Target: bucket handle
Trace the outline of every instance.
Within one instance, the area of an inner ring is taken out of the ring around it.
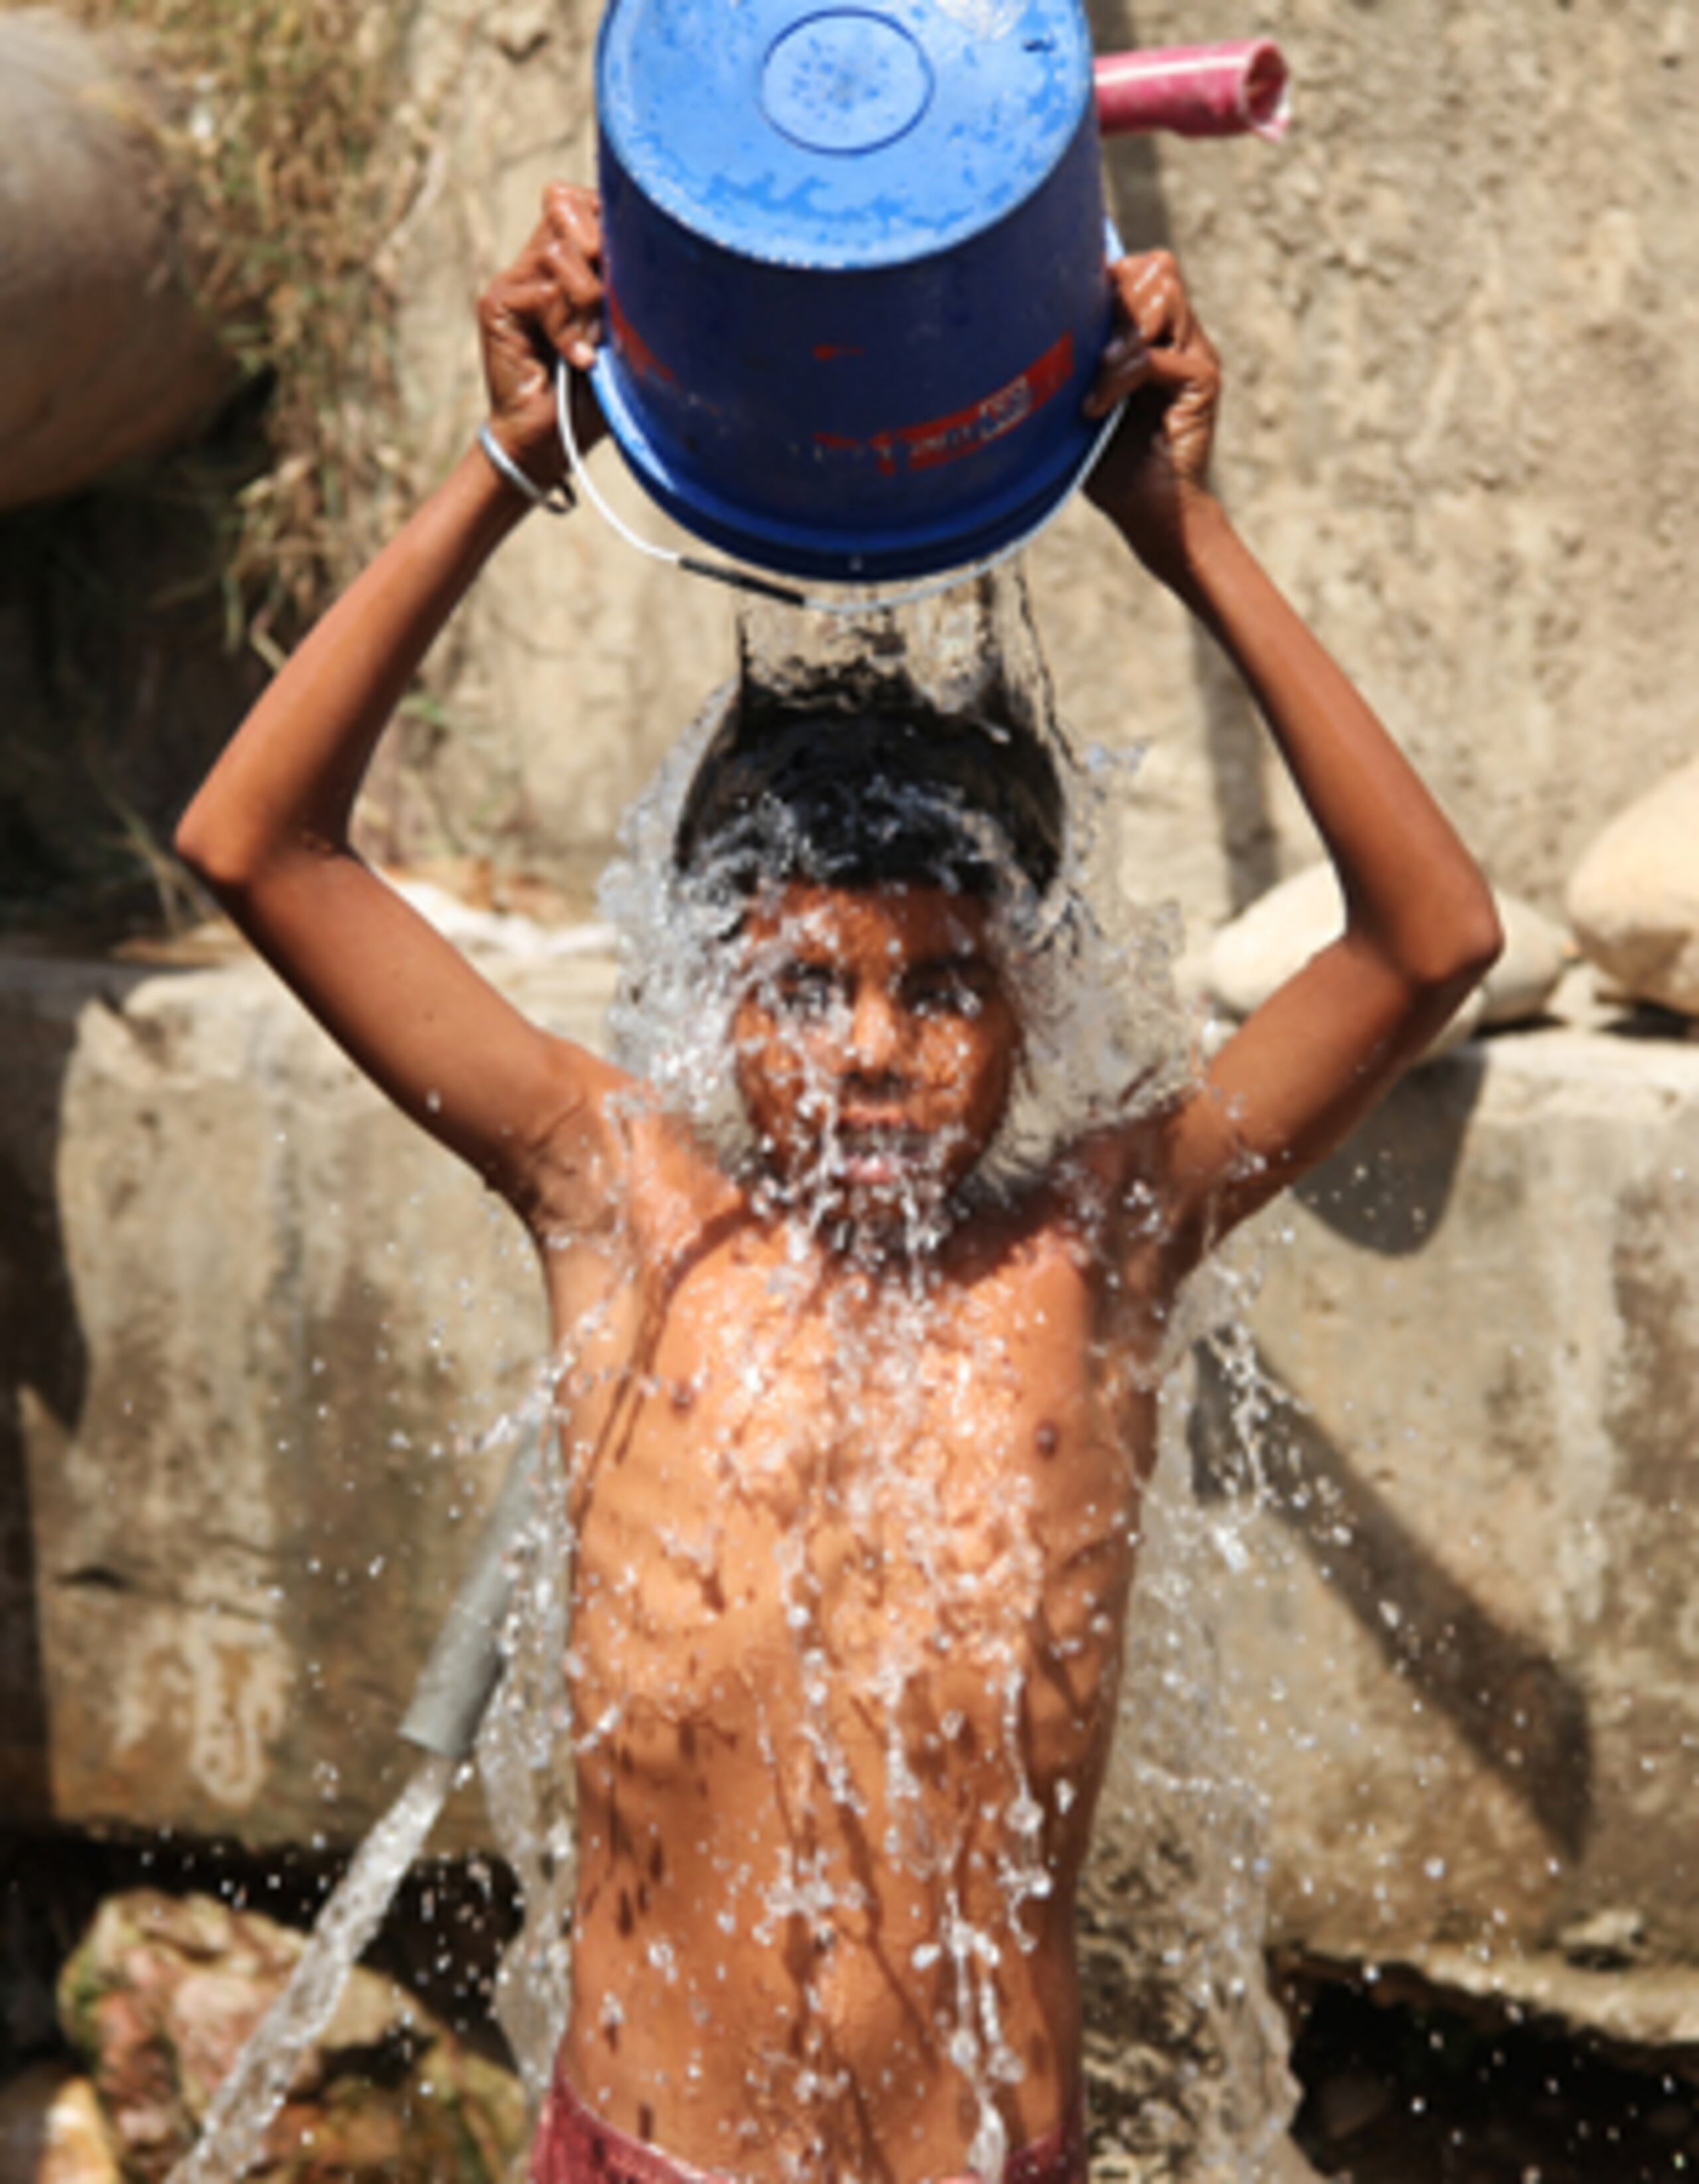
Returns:
[[[705,559],[642,536],[619,515],[591,478],[578,444],[571,414],[570,368],[563,358],[556,365],[555,391],[558,429],[568,464],[571,490],[583,494],[607,526],[641,554],[693,575],[805,610],[848,618],[865,615],[870,608],[894,609],[912,605],[978,579],[1016,556],[1034,539],[1089,476],[1121,418],[1122,404],[1108,413],[1067,488],[1024,533],[981,560],[892,594],[880,587],[850,599],[822,596],[755,573],[729,561]]]

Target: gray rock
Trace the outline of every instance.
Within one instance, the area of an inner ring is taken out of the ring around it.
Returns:
[[[1204,967],[1206,988],[1221,1006],[1239,1020],[1247,1017],[1344,929],[1343,900],[1333,866],[1323,861],[1277,885],[1219,931],[1208,949]],[[1480,1024],[1485,1003],[1479,989],[1468,997],[1423,1057],[1424,1061],[1447,1051],[1468,1038]]]
[[[1244,1018],[1344,929],[1343,900],[1333,866],[1323,861],[1273,888],[1216,934],[1204,957],[1204,983],[1223,1008]],[[1512,895],[1495,891],[1505,937],[1504,951],[1475,995],[1465,1003],[1430,1050],[1430,1056],[1449,1050],[1477,1028],[1517,1024],[1539,1017],[1551,998],[1574,951],[1562,930],[1537,909]]]
[[[109,2134],[133,2184],[162,2184],[198,2136],[214,2093],[290,1975],[303,1948],[301,1936],[262,1916],[199,1895],[177,1899],[147,1889],[108,1899],[64,1970],[59,1986],[64,2031],[88,2067]],[[514,2075],[471,2053],[403,1987],[369,1970],[355,1968],[326,2030],[305,2055],[265,2142],[264,2174],[288,2184],[335,2176],[350,2184],[500,2184],[525,2146],[526,2102]]]
[[[1504,937],[1503,951],[1483,982],[1481,1026],[1485,1029],[1507,1027],[1535,1022],[1547,1011],[1569,967],[1577,960],[1574,944],[1561,927],[1533,905],[1517,896],[1496,889],[1495,896]]]
[[[1590,847],[1570,882],[1566,900],[1568,913],[1584,951],[1622,994],[1699,1018],[1699,759],[1696,759],[1618,815]]]

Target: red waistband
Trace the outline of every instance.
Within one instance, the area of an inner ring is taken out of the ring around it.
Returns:
[[[730,2174],[700,2170],[602,2121],[586,2105],[558,2069],[539,2122],[530,2159],[529,2184],[738,2184]],[[1089,2170],[1083,2114],[1008,2155],[1000,2184],[1088,2184]],[[976,2184],[973,2178],[944,2180],[942,2184]]]

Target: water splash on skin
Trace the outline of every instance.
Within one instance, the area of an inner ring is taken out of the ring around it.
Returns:
[[[962,1215],[1014,1204],[1091,1121],[1160,1105],[1190,1078],[1185,1026],[1166,978],[1173,922],[1128,910],[1109,883],[1112,829],[1095,822],[1119,773],[1106,762],[1071,778],[1076,820],[1060,893],[1041,906],[1012,872],[993,910],[999,960],[1018,993],[1027,1041],[1017,1110],[957,1203],[911,1178],[897,1195],[898,1251],[830,1236],[840,1156],[827,1113],[816,1167],[774,1212],[788,1245],[769,1282],[771,1312],[721,1363],[736,1396],[699,1450],[719,1482],[708,1522],[679,1507],[655,1530],[654,1553],[666,1571],[705,1588],[716,1581],[727,1526],[755,1504],[788,1498],[776,1574],[798,1712],[757,1709],[759,1751],[794,1832],[717,1853],[715,1928],[728,1950],[806,1942],[793,2036],[751,2053],[744,2136],[752,2159],[775,2114],[800,2121],[779,2159],[798,2184],[857,2173],[829,2121],[859,2092],[836,2048],[831,1983],[844,1936],[879,1908],[826,1822],[878,1833],[890,1869],[931,1905],[928,1930],[904,1950],[909,1971],[932,2000],[927,2037],[959,2079],[972,2116],[966,2163],[976,2176],[1000,2177],[1011,2148],[1008,2103],[1028,2072],[1008,2032],[1006,1995],[1055,1887],[1045,1838],[1076,1799],[1073,1781],[1036,1776],[1030,1747],[1031,1669],[1022,1642],[1042,1602],[1045,1569],[1021,1481],[1010,1482],[978,1563],[957,1553],[949,1451],[974,1442],[988,1389],[1020,1373],[1001,1331],[968,1343],[950,1335],[939,1251]],[[588,1707],[591,1664],[571,1617],[580,1508],[622,1402],[705,1403],[714,1376],[675,1389],[632,1336],[638,1286],[626,1211],[616,1207],[602,1233],[561,1241],[583,1306],[549,1378],[561,1453],[510,1555],[515,1580],[503,1675],[476,1752],[498,1842],[521,1884],[525,1922],[499,1977],[497,2006],[533,2105],[542,2103],[571,2012],[575,1858],[604,1847],[575,1842],[572,1766],[611,1764],[643,1702],[682,1725],[694,1702],[685,1691],[617,1686]],[[1171,1456],[1140,1514],[1122,1732],[1134,1818],[1159,1864],[1183,1841],[1191,1885],[1164,1912],[1171,1975],[1225,2058],[1221,2089],[1200,2100],[1205,2176],[1251,2184],[1290,2109],[1278,2023],[1260,1982],[1261,1808],[1239,1778],[1212,1669],[1207,1599],[1234,1557],[1233,1517],[1197,1509]],[[731,1018],[752,967],[729,941],[726,897],[681,884],[662,855],[694,755],[688,744],[631,821],[627,861],[608,885],[627,946],[618,1024],[627,1057],[653,1080],[632,1102],[632,1124],[663,1106],[683,1116],[733,1174],[757,1174],[760,1158],[736,1093]],[[724,1958],[694,1963],[666,1931],[646,1932],[621,1974],[586,1995],[587,2014],[604,2043],[627,2039],[664,1995],[681,1997],[704,2033],[741,2006]],[[807,1465],[807,1423],[750,1444],[749,1422],[770,1418],[797,1329],[816,1323],[833,1361],[833,1433],[869,1445],[872,1458],[838,1479]],[[991,1701],[967,1802],[950,1791],[969,1718],[927,1696],[942,1661]],[[1131,1376],[1146,1384],[1240,1296],[1233,1269],[1195,1287],[1163,1348]],[[248,2119],[243,2160],[257,2149],[287,2070],[274,2048],[229,2098]],[[414,1852],[424,1797],[372,1853],[397,1879]],[[632,1561],[609,1574],[627,1624],[644,1613],[644,1568]],[[844,1245],[850,1279],[822,1288],[822,1256]],[[1241,1373],[1240,1426],[1255,1440],[1256,1388]],[[854,1543],[843,1568],[822,1561],[823,1537]],[[228,2154],[187,2184],[241,2176]],[[694,2050],[677,2067],[693,2092],[705,2075]],[[890,1596],[932,1603],[917,1621],[891,1611]],[[1239,1363],[1254,1355],[1228,1332],[1225,1351]],[[846,1731],[859,1721],[875,1760]],[[1073,1645],[1107,1644],[1107,1626]]]
[[[878,1418],[889,1457],[855,1476],[833,1512],[874,1555],[895,1556],[937,1605],[936,1624],[972,1625],[989,1575],[954,1568],[939,1479],[916,1455],[922,1393],[900,1371],[937,1332],[939,1249],[962,1215],[1016,1201],[1095,1123],[1156,1110],[1193,1079],[1194,1058],[1168,972],[1179,935],[1172,915],[1139,912],[1113,883],[1114,829],[1102,822],[1128,767],[1099,753],[1068,772],[1072,826],[1062,875],[1041,904],[1005,855],[989,922],[998,966],[1015,994],[1025,1037],[1019,1083],[1003,1128],[958,1201],[947,1202],[919,1172],[903,1179],[894,1212],[903,1247],[881,1245],[866,1260],[871,1284],[849,1311],[841,1295],[827,1304],[842,1424],[854,1431]],[[856,1677],[881,1723],[884,1854],[936,1895],[936,1935],[913,1949],[912,1969],[941,1975],[940,2045],[970,2093],[977,2118],[968,2160],[977,2176],[1000,2176],[1010,2144],[1000,2095],[1025,2074],[1004,2035],[999,1975],[1007,1954],[1033,1948],[1024,1914],[1055,1886],[1044,1855],[1045,1807],[1029,1774],[1022,1730],[1027,1672],[1017,1646],[987,1639],[982,1618],[973,1664],[1000,1694],[1000,1794],[989,1838],[979,1816],[953,1823],[922,1781],[910,1715],[929,1667],[925,1635],[883,1624]],[[631,816],[602,900],[621,935],[622,980],[613,1019],[619,1056],[661,1106],[686,1117],[726,1170],[760,1191],[760,1156],[738,1092],[733,1020],[741,995],[766,970],[735,942],[749,901],[710,869],[681,878],[670,855],[681,800],[719,716],[711,707]],[[794,1646],[805,1763],[825,1799],[846,1814],[865,1816],[866,1794],[833,1721],[833,1686],[844,1674],[806,1545],[812,1518],[803,1509],[778,1548],[786,1624]],[[770,1943],[787,1920],[805,1930],[826,1962],[840,1919],[866,1908],[865,1892],[822,1852],[805,1860],[786,1850],[766,1875],[740,1873],[720,1925]],[[856,1236],[831,1232],[843,1151],[833,1126],[834,1086],[811,1085],[819,1125],[815,1162],[766,1208],[786,1223],[796,1307],[810,1295],[822,1245],[855,1262]],[[833,2091],[826,2019],[811,1986],[799,2056],[768,2059],[767,2103],[789,2093],[805,2114]],[[755,1335],[735,1368],[748,1410],[760,1407],[793,1323],[780,1315],[765,1347]],[[1020,1510],[1013,1508],[1011,1539],[990,1574],[1008,1600],[1034,1602],[1042,1570],[1022,1565]],[[994,1920],[969,1916],[952,1875],[966,1857],[989,1859],[1002,1908]],[[1158,1379],[1211,1309],[1195,1303],[1143,1376]],[[829,2153],[823,2138],[791,2156],[799,2175],[819,2173]],[[711,1562],[715,1546],[663,1540],[674,1561]],[[964,1362],[960,1405],[969,1432],[974,1381]],[[778,1743],[764,1730],[766,1760],[777,1780],[783,1763]],[[581,1745],[610,1735],[612,1724],[581,1724]],[[751,1479],[727,1465],[727,1492],[750,1491]],[[532,2075],[540,2085],[553,2044],[543,2039]],[[766,1452],[781,1472],[789,1459],[783,1440]],[[1066,1782],[1052,1796],[1062,1813],[1075,1794]],[[1153,1796],[1163,1769],[1142,1762]],[[1230,1937],[1255,1958],[1255,1936]]]
[[[1007,1117],[979,1173],[980,1185],[1005,1195],[1041,1175],[1061,1146],[1098,1123],[1156,1109],[1193,1081],[1195,1059],[1172,975],[1183,937],[1177,911],[1132,901],[1117,875],[1116,810],[1138,770],[1139,754],[1090,750],[1082,766],[1058,750],[1069,801],[1069,827],[1061,871],[1042,900],[1011,859],[995,826],[922,788],[904,792],[917,818],[944,813],[998,869],[990,936],[1023,1028],[1022,1064]],[[744,841],[733,836],[706,870],[682,877],[672,868],[672,844],[688,787],[733,698],[730,688],[719,693],[669,755],[649,792],[629,811],[621,832],[621,853],[603,881],[599,906],[616,933],[621,977],[610,1019],[616,1057],[667,1107],[687,1115],[733,1173],[748,1170],[754,1149],[737,1087],[733,1019],[752,967],[732,941],[749,906],[727,875],[741,867]],[[782,866],[790,849],[783,813],[759,820],[772,861]],[[820,1087],[822,1105],[833,1105],[833,1088]]]
[[[649,1335],[632,1208],[614,1205],[600,1230],[552,1245],[552,1274],[581,1301],[548,1383],[560,1453],[510,1554],[514,1581],[502,1676],[476,1752],[496,1837],[521,1886],[525,1922],[499,1977],[497,2006],[533,2105],[543,2100],[571,2014],[575,1863],[611,1847],[574,1836],[573,1769],[613,1771],[643,1718],[682,1737],[713,1728],[682,1674],[625,1675],[624,1636],[599,1663],[573,1611],[585,1602],[584,1519],[612,1439],[644,1404],[713,1415],[690,1445],[715,1486],[711,1504],[667,1502],[643,1551],[591,1572],[627,1635],[643,1624],[655,1577],[710,1595],[737,1526],[778,1513],[772,1575],[788,1663],[756,1696],[755,1738],[785,1826],[716,1838],[713,1931],[727,1946],[694,1961],[666,1930],[642,1930],[616,1978],[596,1975],[584,2015],[610,2053],[670,1998],[704,2034],[745,2007],[727,1959],[797,1939],[797,2017],[785,2043],[751,2046],[745,2117],[721,2168],[773,2154],[799,2184],[858,2173],[831,2123],[860,2092],[835,2046],[833,1982],[846,1937],[878,1916],[877,1888],[845,1847],[870,1836],[927,1922],[900,1951],[929,2015],[886,2079],[941,2055],[961,2081],[972,2172],[997,2178],[1010,2151],[1011,2098],[1030,2073],[1011,2036],[1008,2003],[1056,1888],[1046,1843],[1077,1802],[1081,1769],[1050,1774],[1033,1763],[1032,1632],[1042,1618],[1047,1568],[1029,1485],[1002,1476],[989,1511],[951,1474],[1022,1373],[1005,1327],[976,1326],[940,1271],[945,1248],[967,1217],[1016,1215],[1046,1177],[1072,1201],[1078,1250],[1100,1257],[1111,1224],[1123,1238],[1159,1217],[1154,1194],[1106,1207],[1068,1150],[1096,1124],[1156,1114],[1195,1078],[1189,1026],[1172,988],[1178,920],[1131,903],[1121,885],[1115,812],[1136,760],[1060,754],[1071,816],[1061,873],[1042,900],[978,821],[966,822],[975,855],[998,869],[988,917],[991,949],[1023,1029],[1020,1069],[1002,1128],[965,1185],[949,1190],[923,1159],[898,1174],[880,1226],[845,1222],[838,1089],[822,1076],[806,1087],[818,1129],[801,1173],[774,1176],[738,1095],[734,1020],[743,995],[777,972],[739,942],[749,902],[714,866],[682,878],[671,856],[682,797],[720,715],[716,703],[677,748],[628,820],[603,901],[620,934],[621,981],[612,1022],[620,1057],[640,1082],[616,1120],[638,1134],[660,1115],[680,1117],[783,1240],[760,1308],[691,1379],[669,1380]],[[1251,2184],[1290,2107],[1278,2022],[1260,1981],[1260,1807],[1239,1780],[1212,1669],[1208,1597],[1240,1549],[1234,1512],[1198,1510],[1172,1451],[1142,1508],[1130,1469],[1100,1538],[1140,1555],[1128,1640],[1122,1770],[1155,1864],[1184,1842],[1192,1885],[1167,1910],[1173,1979],[1215,2030],[1228,2088],[1201,2119],[1206,2174]],[[1194,1284],[1153,1352],[1099,1365],[1128,1396],[1154,1388],[1188,1346],[1243,1303],[1232,1268]],[[831,1359],[823,1419],[781,1415],[796,1346],[806,1336]],[[1115,1688],[1115,1613],[1106,1605],[1054,1652],[1059,1674],[1095,1652]],[[429,1799],[423,1786],[375,1852],[393,1889]],[[1229,1333],[1224,1342],[1244,1435],[1255,1445],[1255,1354]],[[694,2091],[705,2075],[694,2046],[675,2066]],[[281,2050],[256,2064],[270,2099]],[[230,2164],[194,2171],[195,2184],[242,2174]],[[776,2115],[800,2120],[791,2140],[771,2137]]]

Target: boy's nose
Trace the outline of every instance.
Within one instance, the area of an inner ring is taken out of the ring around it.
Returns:
[[[864,1073],[881,1074],[890,1072],[898,1062],[901,1045],[901,1027],[890,996],[871,984],[862,989],[856,997],[850,1025],[850,1057],[853,1066]]]

